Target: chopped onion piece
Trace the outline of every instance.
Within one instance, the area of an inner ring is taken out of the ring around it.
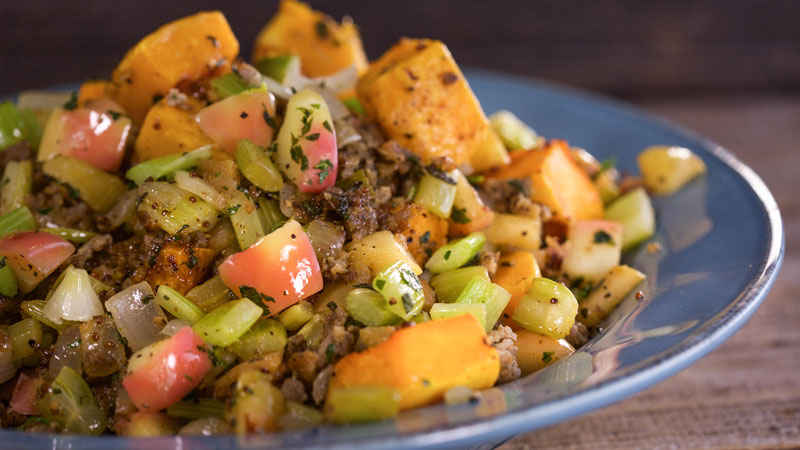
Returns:
[[[139,197],[141,193],[139,189],[131,189],[119,197],[115,205],[101,217],[103,228],[107,230],[113,230],[119,227],[135,214],[136,208],[138,204]]]
[[[227,206],[227,202],[224,196],[213,187],[207,183],[201,178],[193,176],[185,171],[177,171],[174,175],[175,182],[178,187],[186,191],[196,195],[210,204],[219,210],[224,210]]]
[[[63,330],[59,335],[53,348],[53,354],[49,362],[48,374],[51,379],[57,377],[63,367],[67,366],[73,369],[77,373],[82,373],[82,365],[80,351],[80,331],[78,326],[70,326]]]
[[[322,96],[325,101],[334,120],[339,120],[345,117],[352,115],[349,109],[341,102],[333,91],[315,84],[308,87],[317,92]]]
[[[155,296],[148,282],[141,282],[126,289],[109,298],[105,304],[106,308],[111,314],[120,333],[127,341],[128,346],[135,351],[161,339],[160,332],[167,320],[164,313],[155,301]]]
[[[62,279],[45,306],[43,312],[45,317],[57,324],[62,324],[64,320],[82,322],[104,313],[102,305],[92,285],[89,275],[84,269],[80,269],[70,266],[66,270]]]
[[[168,322],[161,331],[160,334],[171,337],[177,333],[181,329],[187,326],[192,326],[187,322],[180,319],[173,319]]]
[[[17,367],[14,361],[11,340],[6,330],[0,330],[0,383],[3,383],[13,378],[17,371]]]

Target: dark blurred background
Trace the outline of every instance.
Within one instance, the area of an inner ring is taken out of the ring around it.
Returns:
[[[335,0],[311,0],[311,5],[337,18],[350,14],[360,27],[368,56],[376,57],[402,35],[443,39],[462,66],[474,66],[553,80],[630,99],[658,96],[747,93],[754,91],[800,91],[800,1],[731,0],[727,1],[502,1],[430,1],[404,2]],[[249,55],[254,37],[276,9],[277,1],[147,0],[125,1],[91,1],[2,0],[0,8],[0,80],[0,94],[108,75],[125,51],[143,36],[163,23],[202,9],[222,9],[242,44],[242,55]]]

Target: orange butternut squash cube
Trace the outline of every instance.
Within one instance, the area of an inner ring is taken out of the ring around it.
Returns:
[[[179,84],[214,76],[229,69],[229,63],[235,59],[239,50],[239,44],[223,14],[217,10],[212,12],[201,12],[166,24],[144,38],[127,53],[112,75],[115,90],[114,99],[124,108],[137,124],[141,123],[156,98],[166,95],[169,90]]]
[[[405,239],[408,250],[418,264],[423,265],[434,251],[447,243],[448,225],[448,220],[433,214],[423,207],[415,203],[401,202],[393,207],[389,226],[389,230],[401,236]]]
[[[603,202],[596,188],[589,177],[574,161],[566,142],[559,140],[550,140],[544,148],[522,152],[514,152],[511,164],[490,173],[489,177],[502,180],[530,178],[532,190],[531,199],[550,207],[557,215],[575,220],[597,219],[603,217]]]
[[[357,93],[368,114],[377,121],[389,137],[414,153],[426,163],[436,160],[446,169],[468,166],[479,171],[506,164],[509,160],[508,153],[499,138],[492,129],[477,99],[446,46],[442,42],[424,39],[403,39],[371,65],[357,83]]]
[[[531,288],[534,278],[541,277],[541,272],[532,252],[521,250],[507,252],[502,254],[498,262],[498,267],[492,281],[507,290],[512,296],[504,311],[506,315],[511,316],[519,302]]]
[[[328,394],[340,387],[377,386],[394,389],[399,397],[399,409],[403,410],[432,403],[441,399],[446,391],[455,386],[465,386],[475,389],[483,389],[493,386],[499,374],[500,366],[496,350],[485,342],[485,333],[481,324],[471,315],[463,315],[447,319],[431,321],[398,330],[387,340],[362,352],[349,354],[340,360],[335,367]]]
[[[199,101],[189,98],[186,104],[188,110],[168,105],[166,101],[162,100],[152,107],[148,112],[134,146],[133,161],[138,162],[170,154],[188,152],[204,145],[213,144],[213,140],[204,134],[195,120],[195,114],[203,107]]]
[[[83,105],[90,101],[108,97],[112,90],[112,83],[104,80],[93,80],[82,83],[78,92],[78,104]]]
[[[328,16],[312,9],[304,3],[293,0],[282,0],[276,14],[260,32],[255,40],[252,61],[258,61],[264,58],[288,54],[298,55],[302,73],[309,77],[318,77],[332,74],[353,65],[360,74],[367,68],[367,60],[357,27],[351,21],[345,20],[340,24]]]
[[[216,253],[209,248],[194,248],[184,245],[172,243],[168,243],[159,251],[154,263],[147,272],[146,279],[154,288],[161,285],[167,285],[183,295],[204,279]]]

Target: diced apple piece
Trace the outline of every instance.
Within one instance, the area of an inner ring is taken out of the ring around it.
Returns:
[[[338,152],[333,122],[327,104],[320,94],[310,89],[305,89],[292,96],[287,104],[285,117],[277,138],[277,152],[275,158],[280,170],[304,192],[320,192],[335,184],[338,168]]]
[[[688,149],[681,147],[656,146],[645,149],[638,157],[638,164],[642,174],[644,184],[651,193],[662,195],[671,194],[693,179],[706,171],[706,166],[700,158]]]
[[[219,273],[224,283],[239,296],[245,296],[268,308],[269,315],[273,315],[321,290],[323,286],[323,282],[319,264],[309,238],[298,222],[292,220],[262,238],[245,250],[230,256],[219,266]]]
[[[650,238],[655,233],[655,214],[650,200],[646,192],[642,188],[638,188],[620,197],[608,206],[605,212],[605,219],[621,223],[623,227],[622,244],[622,250],[627,250],[634,247],[641,242]]]
[[[212,365],[203,340],[187,325],[170,338],[155,343],[140,350],[131,356],[127,372],[122,383],[131,399],[139,410],[153,412],[160,410],[180,400],[200,383]]]
[[[265,90],[249,90],[227,98],[204,108],[196,116],[196,121],[205,134],[210,137],[224,150],[230,153],[235,152],[237,143],[243,139],[248,139],[253,143],[262,147],[267,147],[272,141],[273,136],[276,131],[274,96]]]
[[[131,121],[128,117],[120,116],[118,111],[111,109],[114,104],[108,100],[108,104],[100,103],[95,105],[98,109],[107,105],[107,110],[103,111],[87,108],[81,108],[73,110],[56,109],[50,116],[45,129],[38,155],[38,161],[46,161],[60,154],[80,159],[100,169],[111,172],[117,171],[121,165],[131,130]]]
[[[0,256],[6,257],[6,262],[12,269],[17,279],[20,290],[24,293],[32,291],[37,285],[54,271],[75,252],[75,247],[67,241],[50,233],[42,232],[22,232],[0,239]]]
[[[619,264],[621,255],[623,228],[619,223],[615,222],[595,220],[596,221],[580,221],[572,223],[567,234],[567,252],[562,264],[562,271],[569,278],[575,280],[579,278],[592,282],[602,279],[611,269]]]

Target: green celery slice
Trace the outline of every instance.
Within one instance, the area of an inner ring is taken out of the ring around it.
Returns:
[[[233,343],[249,330],[252,325],[256,322],[263,312],[262,308],[246,298],[242,298],[224,304],[216,308],[193,325],[194,329],[207,343],[218,346],[227,346]]]
[[[0,217],[0,237],[4,237],[14,232],[27,231],[32,231],[36,229],[36,221],[33,215],[27,207],[23,206],[1,216]]]
[[[193,324],[200,320],[205,315],[204,311],[177,291],[166,285],[161,285],[158,289],[156,296],[158,304],[177,318]]]
[[[212,154],[212,145],[205,145],[187,153],[168,155],[142,162],[130,168],[125,174],[126,178],[133,181],[138,185],[140,185],[149,179],[156,180],[169,175],[177,171],[190,169],[195,166],[201,161],[210,158]]]
[[[442,218],[449,218],[456,194],[457,188],[455,180],[451,183],[426,173],[419,182],[416,193],[414,197],[414,202],[424,207],[431,212]]]
[[[398,261],[376,275],[372,283],[375,290],[383,296],[387,303],[387,309],[405,321],[409,320],[421,311],[424,303],[424,294],[421,282],[410,266],[404,261]]]
[[[469,266],[441,273],[431,278],[430,283],[436,294],[437,299],[441,302],[447,303],[451,303],[456,301],[463,290],[474,278],[480,278],[490,282],[490,278],[485,267],[481,266]]]
[[[474,232],[465,237],[447,244],[436,250],[426,264],[425,268],[434,273],[441,273],[457,269],[467,263],[475,257],[481,249],[486,241],[486,236],[481,232]]]
[[[430,310],[430,316],[432,320],[439,320],[469,314],[473,315],[484,328],[486,328],[487,319],[486,316],[486,305],[479,303],[475,304],[459,303],[434,303]]]
[[[638,188],[618,198],[605,209],[605,218],[623,224],[623,230],[622,245],[623,251],[627,250],[648,239],[655,233],[655,214],[650,200],[647,194],[643,188]]]
[[[248,140],[245,139],[238,142],[235,154],[237,164],[244,177],[262,190],[270,192],[276,192],[280,190],[284,184],[282,175],[274,165],[265,151]]]
[[[355,288],[348,293],[345,299],[346,310],[351,317],[366,326],[379,326],[392,325],[400,323],[399,317],[388,309],[387,301],[381,294],[371,289],[361,288]]]

